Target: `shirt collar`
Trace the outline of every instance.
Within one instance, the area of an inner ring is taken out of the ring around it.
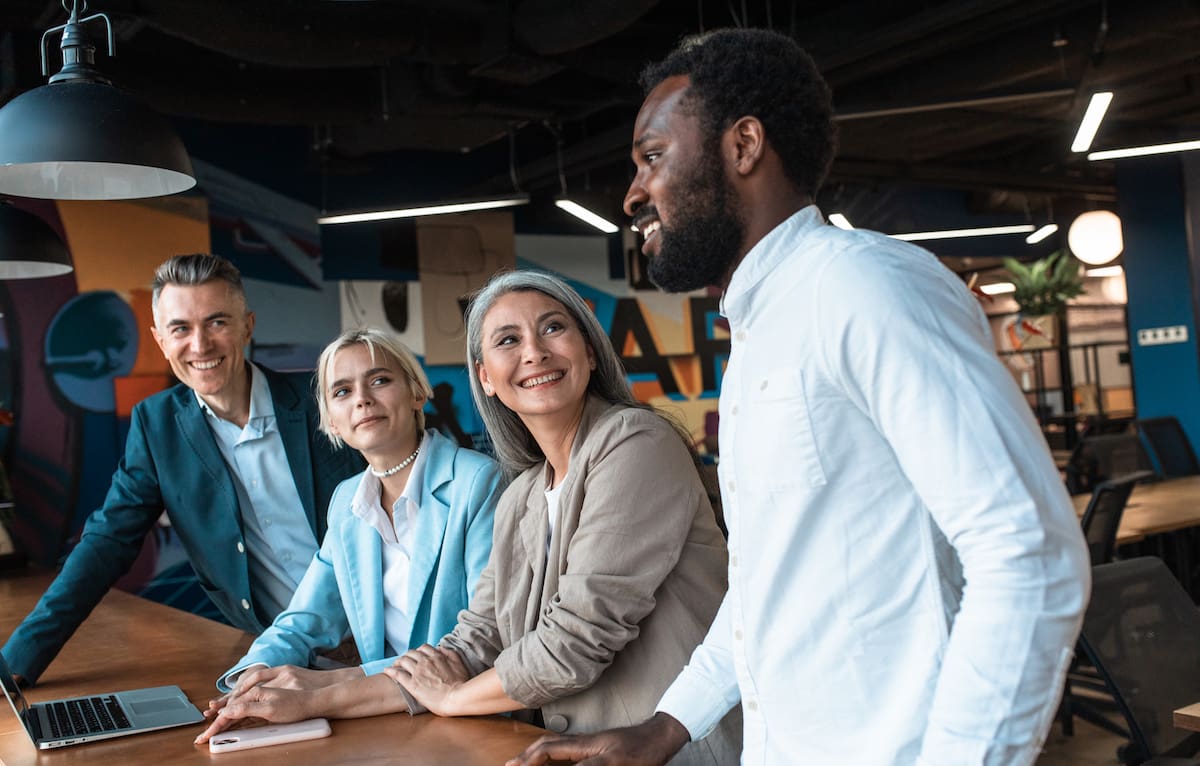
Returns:
[[[779,224],[753,246],[735,270],[727,287],[722,296],[720,309],[722,314],[733,321],[742,313],[746,296],[785,259],[794,256],[796,240],[808,229],[825,225],[825,220],[820,211],[815,205],[809,205],[796,212]]]
[[[245,362],[251,373],[251,390],[250,409],[246,427],[261,434],[270,430],[275,418],[272,399],[265,376],[257,366],[249,362]],[[193,390],[194,395],[202,412],[211,417],[220,419],[211,409],[197,391]]]
[[[369,466],[363,473],[359,485],[351,502],[351,510],[354,515],[363,520],[373,524],[382,508],[381,501],[381,480],[372,473]],[[408,501],[415,507],[419,508],[421,492],[427,460],[429,438],[423,432],[419,446],[420,451],[412,467],[404,488],[397,502]]]

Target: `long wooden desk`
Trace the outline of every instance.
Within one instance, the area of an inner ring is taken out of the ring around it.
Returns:
[[[1175,727],[1192,731],[1200,732],[1200,703],[1195,703],[1186,707],[1178,709],[1173,712],[1173,722]]]
[[[0,759],[5,766],[76,764],[201,764],[225,766],[286,766],[330,764],[420,764],[424,766],[494,766],[517,754],[544,731],[499,717],[446,719],[430,715],[411,717],[405,713],[363,719],[331,721],[334,735],[326,739],[216,755],[191,743],[202,728],[201,724],[46,751],[35,750],[7,703],[0,703]],[[34,689],[25,690],[30,702],[101,692],[167,684],[178,684],[197,707],[203,710],[216,693],[214,678],[242,656],[252,637],[230,627],[115,590],[108,595],[68,643]],[[0,637],[6,639],[51,581],[45,574],[0,578]]]
[[[1200,476],[1191,476],[1135,485],[1123,515],[1117,537],[1118,544],[1136,542],[1150,535],[1169,532],[1200,525]],[[1090,499],[1089,494],[1072,497],[1077,514],[1081,517]]]

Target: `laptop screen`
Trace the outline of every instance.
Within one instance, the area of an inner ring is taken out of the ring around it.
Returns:
[[[4,688],[5,695],[21,723],[28,729],[29,725],[28,718],[29,705],[22,692],[14,680],[13,675],[2,654],[0,654],[0,686]]]

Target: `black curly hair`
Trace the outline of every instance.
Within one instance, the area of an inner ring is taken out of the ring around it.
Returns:
[[[687,98],[693,103],[708,141],[717,142],[722,132],[743,116],[755,116],[761,121],[770,144],[781,158],[786,177],[803,193],[813,198],[827,175],[837,145],[837,130],[833,118],[830,89],[810,56],[789,36],[763,29],[724,29],[686,37],[666,59],[646,66],[639,81],[646,95],[666,78],[685,74],[690,80]]]

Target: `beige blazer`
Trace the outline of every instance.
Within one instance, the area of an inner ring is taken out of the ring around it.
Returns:
[[[531,709],[540,708],[546,726],[556,732],[583,733],[640,723],[654,714],[656,703],[703,639],[723,597],[727,583],[727,550],[691,455],[671,426],[652,412],[612,405],[594,398],[588,402],[571,451],[568,473],[562,484],[555,534],[546,553],[549,533],[545,464],[526,470],[505,490],[496,510],[492,557],[482,574],[469,608],[460,613],[457,627],[441,644],[458,650],[474,674],[495,666],[506,695]],[[673,764],[737,764],[740,751],[740,715],[737,709],[703,741],[686,746]]]

